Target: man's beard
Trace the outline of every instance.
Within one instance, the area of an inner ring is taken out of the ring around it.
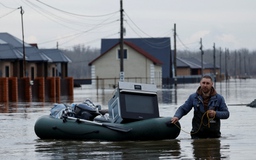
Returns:
[[[209,96],[210,94],[211,89],[205,88],[201,88],[202,94],[206,96]]]

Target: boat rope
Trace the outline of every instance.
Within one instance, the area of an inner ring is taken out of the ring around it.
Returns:
[[[202,126],[202,125],[207,126],[208,126],[209,129],[210,127],[210,123],[211,119],[214,119],[215,118],[215,114],[214,117],[210,118],[209,115],[210,114],[207,114],[209,112],[205,112],[202,116],[201,118],[201,122],[199,127],[197,131],[192,133],[190,132],[188,132],[184,130],[178,125],[174,123],[176,127],[180,129],[182,131],[188,134],[195,134],[199,132]],[[203,119],[205,115],[207,116],[208,122],[209,123],[205,124],[203,123]]]
[[[51,128],[54,130],[58,130],[63,133],[76,136],[82,136],[94,133],[99,133],[99,131],[97,130],[85,133],[76,134],[68,132],[65,131],[55,126]]]

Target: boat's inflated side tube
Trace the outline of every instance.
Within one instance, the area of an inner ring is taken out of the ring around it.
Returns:
[[[171,117],[157,118],[150,119],[133,122],[124,124],[102,123],[107,125],[101,125],[91,124],[84,122],[73,120],[67,119],[64,121],[60,119],[53,118],[49,116],[41,116],[36,122],[34,128],[36,135],[42,139],[73,139],[94,140],[113,141],[136,140],[156,140],[171,139],[175,139],[180,134],[180,129],[176,125],[179,125],[178,121],[175,126],[174,124],[170,124]],[[128,129],[127,133],[115,129],[115,128],[122,128]],[[114,126],[114,129],[111,129],[111,126]]]

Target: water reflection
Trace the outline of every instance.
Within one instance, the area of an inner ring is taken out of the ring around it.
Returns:
[[[12,102],[6,102],[8,103],[4,103],[0,104],[0,113],[18,113],[31,112],[29,111],[33,112],[37,108],[41,108],[45,106],[46,105],[50,105],[48,104],[52,105],[52,103],[33,102],[18,102],[20,103]]]
[[[180,140],[156,141],[143,141],[135,142],[131,141],[119,142],[96,142],[74,141],[55,141],[57,140],[52,141],[38,140],[35,151],[41,155],[46,155],[51,159],[55,159],[53,160],[60,159],[123,159],[121,160],[128,159],[179,159],[181,156]]]
[[[42,107],[49,104],[51,105],[55,103],[53,102],[0,102],[0,113],[19,113],[20,108],[21,109],[28,108]],[[74,101],[70,98],[72,97],[66,96],[62,96],[61,102],[57,102],[60,103],[71,103]]]
[[[176,89],[172,89],[168,90],[169,89],[164,89],[158,92],[158,99],[159,103],[168,104],[177,103],[177,91]]]
[[[17,112],[18,108],[18,104],[16,103],[10,103],[6,102],[8,103],[2,103],[0,106],[0,113],[10,113]]]
[[[254,83],[254,80],[231,80],[223,82],[217,82],[216,87],[217,92],[224,96],[225,100],[230,103],[235,104],[241,104],[242,101],[245,94],[251,94],[251,90],[254,88],[245,84],[250,84]],[[158,99],[160,104],[172,104],[176,105],[180,103],[177,102],[183,103],[191,93],[195,92],[199,85],[197,82],[192,84],[179,84],[170,88],[166,89],[158,89]],[[93,102],[98,103],[103,106],[107,106],[109,101],[114,93],[114,89],[96,91],[99,93],[97,95],[94,89],[75,88],[74,93],[74,98],[75,96],[74,102],[82,102],[89,97]],[[0,103],[0,113],[13,113],[18,112],[20,107],[23,108],[28,108],[38,106],[39,103],[42,106],[50,104],[50,105],[54,104],[50,102],[27,102],[29,103],[24,102],[14,103],[10,102],[8,103]],[[71,103],[74,101],[70,101],[68,97],[62,96],[60,103]],[[255,99],[255,98],[250,100],[247,104]],[[240,102],[235,101],[241,101]]]
[[[220,139],[193,139],[191,145],[192,143],[193,150],[193,154],[195,159],[204,159],[208,160],[217,159],[224,159],[229,158],[225,155],[220,154],[225,152],[221,151],[221,149],[223,149],[228,150],[227,146],[226,146],[222,148],[221,146]]]
[[[97,142],[75,141],[71,140],[67,141],[57,140],[40,140],[35,134],[33,129],[35,122],[40,116],[49,114],[49,110],[53,105],[53,103],[10,103],[6,104],[0,103],[0,129],[0,144],[1,142],[0,153],[2,159],[214,159],[254,159],[256,144],[255,134],[256,128],[253,122],[255,122],[255,108],[247,107],[244,105],[234,105],[229,107],[231,114],[230,118],[222,122],[222,138],[218,139],[198,139],[194,140],[190,139],[190,135],[182,132],[177,139],[173,140],[160,141],[118,142]],[[230,80],[228,86],[223,81],[221,90],[218,82],[216,86],[218,92],[223,94],[226,100],[227,104],[242,104],[249,103],[255,99],[256,91],[255,89],[256,79],[246,80]],[[159,94],[161,94],[160,109],[162,115],[167,116],[173,115],[177,107],[187,99],[188,95],[196,90],[198,83],[193,84],[179,84],[177,90],[177,95],[178,103],[174,105],[175,101],[175,88],[159,90]],[[85,89],[79,88],[74,91],[75,102],[81,102],[88,98],[97,104],[102,104],[107,108],[107,103],[113,94],[113,90],[105,90],[104,94],[96,95],[94,89]],[[189,132],[191,128],[191,120],[193,116],[191,112],[181,120],[182,129]]]

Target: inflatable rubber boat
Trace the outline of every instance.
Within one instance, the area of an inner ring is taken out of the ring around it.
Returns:
[[[152,140],[175,139],[180,134],[180,124],[178,123],[174,124],[170,123],[171,117],[160,117],[159,112],[157,99],[156,88],[154,85],[123,82],[119,82],[119,86],[114,96],[108,101],[108,109],[102,110],[100,105],[94,105],[90,100],[86,100],[85,102],[77,104],[74,103],[70,105],[66,104],[55,104],[51,111],[50,115],[44,115],[37,120],[34,127],[35,132],[38,137],[42,139],[74,139],[89,140],[112,141],[125,141],[130,140],[134,141],[141,140]]]

